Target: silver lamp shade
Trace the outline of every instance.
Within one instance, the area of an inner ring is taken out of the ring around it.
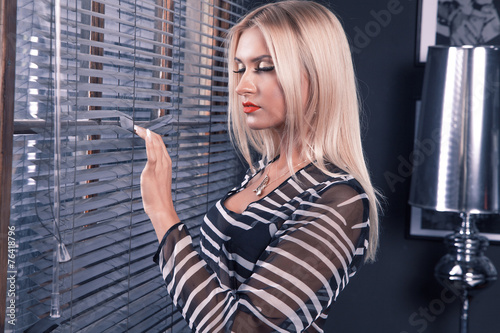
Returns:
[[[445,243],[448,247],[448,253],[437,263],[434,274],[440,283],[459,295],[462,302],[460,320],[460,333],[468,333],[469,303],[473,295],[493,283],[497,277],[496,269],[484,254],[488,244],[487,239],[479,233],[475,225],[476,215],[485,213],[496,214],[500,212],[500,46],[436,46],[429,48],[424,80],[421,109],[417,117],[412,180],[409,203],[417,207],[438,211],[457,212],[462,218],[462,222],[455,233],[445,237]]]
[[[500,46],[464,46],[460,47],[436,46],[429,48],[424,80],[421,109],[417,121],[415,141],[415,150],[420,153],[415,155],[410,196],[410,205],[440,211],[478,213],[500,213],[500,205]]]

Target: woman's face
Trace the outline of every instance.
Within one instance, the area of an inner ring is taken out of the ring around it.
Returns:
[[[281,133],[284,128],[286,113],[284,95],[279,83],[272,58],[268,49],[263,35],[257,27],[253,27],[244,31],[241,35],[237,47],[235,57],[236,67],[235,71],[239,74],[239,82],[236,87],[236,91],[243,106],[243,111],[246,115],[246,120],[249,127],[254,130],[270,129],[274,129]]]

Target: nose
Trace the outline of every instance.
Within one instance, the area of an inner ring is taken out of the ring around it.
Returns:
[[[253,94],[255,93],[257,89],[255,84],[250,74],[251,73],[245,72],[241,78],[235,90],[237,94],[242,96],[244,95]]]

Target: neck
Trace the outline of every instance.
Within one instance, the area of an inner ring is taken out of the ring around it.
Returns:
[[[303,167],[305,163],[305,157],[301,155],[301,150],[298,148],[294,149],[291,153],[286,149],[285,145],[282,144],[279,149],[280,154],[278,159],[273,163],[275,170],[284,170],[289,167],[288,162],[288,158],[289,160],[291,156],[292,167],[293,165],[295,169]]]
[[[301,151],[300,147],[295,147],[291,154],[287,149],[289,145],[289,137],[284,133],[286,133],[283,127],[278,130],[275,130],[275,136],[274,138],[275,142],[279,142],[279,157],[274,163],[281,167],[286,165],[288,159],[291,155],[292,162],[295,164],[299,163],[301,159],[300,153]]]

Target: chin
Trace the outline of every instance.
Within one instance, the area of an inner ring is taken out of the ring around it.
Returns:
[[[275,130],[279,132],[284,129],[284,122],[278,121],[261,121],[264,119],[259,119],[249,116],[247,119],[246,123],[248,127],[252,130]]]
[[[255,121],[251,121],[254,119],[248,119],[247,117],[247,122],[246,122],[248,127],[253,130],[260,130],[268,128],[268,126],[266,126],[263,124]]]
[[[269,124],[265,124],[253,122],[247,122],[247,126],[252,130],[256,130],[257,131],[262,130],[271,129],[275,128],[273,126],[269,126]]]
[[[256,131],[268,129],[268,127],[258,126],[252,125],[248,125],[248,127],[252,130]]]

